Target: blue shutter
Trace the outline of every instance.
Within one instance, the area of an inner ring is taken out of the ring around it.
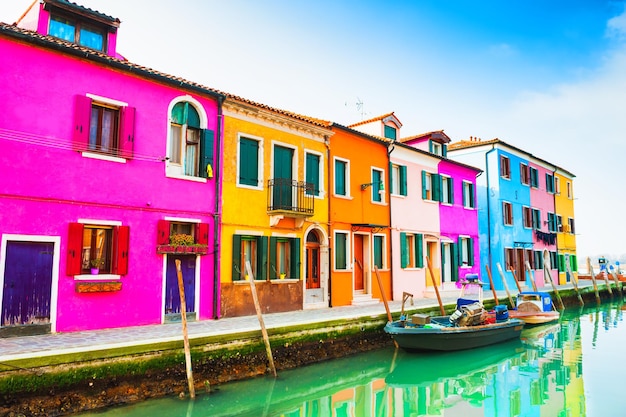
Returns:
[[[400,166],[400,176],[399,180],[400,184],[400,194],[404,196],[408,195],[407,194],[407,167],[405,166]]]
[[[415,254],[416,258],[416,267],[422,267],[424,266],[423,243],[423,235],[421,234],[416,234],[415,237],[416,250]]]
[[[346,195],[345,178],[345,163],[341,161],[335,160],[335,193],[339,195]]]

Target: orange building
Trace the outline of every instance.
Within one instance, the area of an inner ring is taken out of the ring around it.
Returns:
[[[334,134],[330,137],[329,173],[330,171],[329,186],[331,254],[330,258],[331,270],[330,298],[331,306],[347,305],[380,301],[382,297],[378,277],[388,300],[392,292],[390,241],[390,217],[388,183],[388,166],[387,143],[384,138],[373,136],[336,124],[330,124]]]

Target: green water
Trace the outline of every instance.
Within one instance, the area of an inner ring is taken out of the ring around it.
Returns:
[[[80,415],[105,417],[122,416],[251,416],[309,417],[376,416],[514,417],[521,416],[572,417],[584,416],[605,417],[626,415],[626,401],[621,396],[624,392],[624,352],[626,348],[626,326],[621,301],[563,313],[559,323],[525,328],[521,339],[476,350],[445,353],[408,353],[390,348],[279,373],[278,378],[265,377],[213,387],[210,393],[197,393],[196,400],[167,398]]]

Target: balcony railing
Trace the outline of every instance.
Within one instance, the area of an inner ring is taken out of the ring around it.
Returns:
[[[310,183],[302,182],[284,178],[268,179],[268,205],[267,203],[268,212],[275,212],[279,211],[308,216],[314,215],[314,184]]]

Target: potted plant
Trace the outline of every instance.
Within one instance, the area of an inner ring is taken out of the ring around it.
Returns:
[[[94,258],[90,261],[91,269],[91,275],[95,275],[99,274],[99,270],[104,264],[104,260],[101,258]]]

